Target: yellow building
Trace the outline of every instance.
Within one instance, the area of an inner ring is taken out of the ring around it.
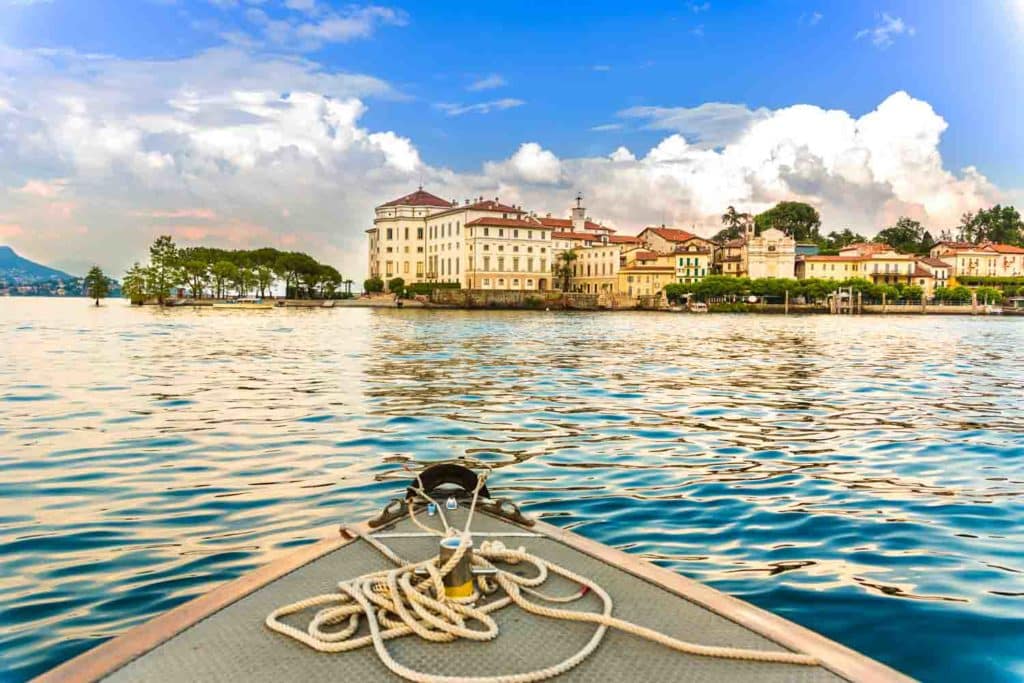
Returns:
[[[809,255],[798,257],[796,264],[796,276],[801,279],[823,279],[840,281],[852,278],[868,279],[875,284],[895,285],[900,284],[921,286],[931,296],[938,280],[945,284],[949,266],[938,259],[921,259],[913,255],[898,253],[888,245],[872,243],[857,243],[840,250],[839,255]]]
[[[572,288],[587,293],[617,292],[618,272],[624,264],[623,253],[640,248],[640,243],[638,237],[603,234],[599,236],[597,241],[593,241],[587,246],[575,249],[577,257],[573,264]]]
[[[375,212],[374,227],[367,231],[369,247],[368,274],[387,280],[396,277],[402,277],[407,284],[425,280],[426,244],[426,220],[431,214],[451,209],[455,204],[420,189],[414,192],[376,207]]]
[[[1011,245],[987,242],[980,244],[974,244],[962,242],[940,242],[931,249],[930,256],[941,259],[949,264],[954,278],[963,276],[1000,277],[1018,277],[1024,275],[1024,248]]]
[[[715,253],[716,270],[723,275],[738,277],[744,276],[747,271],[746,254],[746,239],[741,237],[725,242]]]
[[[374,227],[368,230],[368,269],[371,276],[381,277],[385,282],[399,276],[408,284],[423,282],[459,283],[462,288],[541,290],[551,288],[552,230],[520,207],[503,204],[499,200],[467,199],[461,204],[442,199],[421,189],[375,208]]]
[[[640,232],[637,236],[649,251],[660,253],[669,253],[692,246],[711,252],[714,248],[714,243],[691,232],[672,228],[649,226]]]
[[[620,268],[617,278],[616,293],[633,298],[657,294],[667,285],[676,281],[676,254],[662,254],[642,249],[634,249],[623,253],[624,264]]]
[[[529,215],[520,214],[513,218],[490,216],[473,219],[465,225],[466,238],[464,248],[465,270],[461,275],[457,270],[454,275],[464,288],[476,289],[527,290],[544,290],[552,288],[551,257],[551,230]],[[443,278],[446,264],[442,263],[441,272]]]
[[[796,277],[800,279],[813,279],[844,280],[850,278],[861,278],[865,276],[861,269],[863,258],[859,256],[819,255],[807,255],[798,258],[795,267]]]
[[[676,282],[681,283],[696,283],[711,273],[712,262],[712,253],[710,249],[700,246],[692,241],[688,246],[678,248],[672,255],[674,259]]]

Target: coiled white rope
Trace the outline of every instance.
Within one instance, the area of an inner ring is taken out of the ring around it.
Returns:
[[[373,536],[359,535],[399,567],[372,573],[338,583],[339,592],[311,597],[276,609],[265,619],[266,626],[317,651],[331,653],[351,651],[372,644],[382,663],[392,672],[408,680],[423,683],[528,683],[553,678],[573,668],[596,650],[610,626],[684,653],[717,658],[811,666],[819,664],[814,657],[798,653],[754,650],[690,643],[612,616],[612,599],[598,583],[528,552],[523,548],[509,549],[500,540],[484,541],[472,557],[473,565],[495,571],[493,582],[486,576],[478,576],[479,588],[469,598],[453,599],[445,596],[443,577],[456,566],[469,547],[471,522],[484,477],[480,476],[462,534],[450,529],[440,506],[419,486],[417,493],[437,507],[446,535],[422,524],[416,517],[411,499],[408,513],[416,526],[439,536],[458,535],[461,542],[443,566],[437,557],[410,564]],[[384,642],[411,633],[431,642],[450,642],[461,638],[480,641],[494,640],[500,632],[491,614],[513,603],[525,611],[544,617],[597,624],[597,628],[588,643],[573,655],[552,666],[530,672],[474,677],[437,675],[413,670],[394,660]],[[589,590],[599,597],[603,606],[601,613],[575,611],[541,605],[526,598],[525,593],[549,603],[567,603],[583,597]],[[563,597],[548,596],[535,589],[548,579],[549,573],[557,574],[582,587],[579,592]],[[282,617],[320,606],[305,631],[283,622]],[[497,568],[494,563],[533,565],[537,575],[525,578]],[[494,594],[500,586],[505,595],[480,606],[475,605],[482,594]],[[369,628],[368,635],[354,637],[364,617]],[[346,621],[347,625],[337,630],[324,630]],[[416,575],[425,571],[427,578]]]

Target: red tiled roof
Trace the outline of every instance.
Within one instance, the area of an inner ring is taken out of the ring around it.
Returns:
[[[650,265],[635,264],[620,268],[620,272],[643,271],[652,271],[675,272],[675,268],[672,266],[656,266]]]
[[[683,230],[661,227],[655,227],[651,226],[644,229],[650,230],[667,241],[680,242],[696,238],[700,239],[698,236]]]
[[[912,277],[917,278],[933,278],[934,276],[932,273],[924,269],[919,266],[916,266]]]
[[[636,251],[631,254],[635,259],[640,260],[650,260],[658,258],[660,255],[659,253],[651,251]]]
[[[547,217],[539,217],[538,219],[544,226],[555,228],[564,228],[570,230],[574,227],[571,219],[567,219]],[[585,230],[589,231],[598,230],[614,233],[615,230],[604,225],[587,220],[585,223]]]
[[[641,243],[640,238],[636,236],[620,235],[611,235],[609,238],[609,243],[618,244],[637,244]]]
[[[553,231],[552,236],[553,239],[564,239],[584,241],[600,241],[601,237],[598,235],[591,233],[560,231]],[[540,219],[541,224],[544,225],[544,219]]]
[[[400,206],[410,205],[413,206],[427,206],[442,207],[446,208],[454,206],[452,203],[423,190],[420,188],[419,190],[383,204],[379,207]]]
[[[458,208],[477,210],[496,211],[511,213],[526,213],[517,207],[503,204],[496,200],[483,200],[468,205],[464,205]]]
[[[737,238],[725,242],[723,246],[727,248],[735,248],[744,246],[746,242],[745,238]]]
[[[997,252],[1005,254],[1024,254],[1024,248],[1008,244],[993,243],[989,245]]]
[[[861,254],[868,255],[884,251],[891,251],[894,249],[890,245],[882,243],[866,242],[862,242],[858,243],[854,243],[842,248],[838,251],[842,252],[855,250]]]
[[[801,258],[805,261],[824,262],[851,262],[864,260],[864,257],[858,256],[825,255],[824,255],[806,255]]]
[[[514,206],[506,205],[496,199],[492,200],[484,200],[483,199],[467,204],[461,204],[455,203],[447,206],[451,207],[431,215],[440,216],[466,210],[489,211],[518,214],[525,214],[526,212],[520,208]]]
[[[950,268],[951,266],[945,262],[940,259],[936,258],[928,257],[923,257],[918,259],[918,261],[930,266],[940,268]]]
[[[993,243],[974,244],[967,242],[940,242],[937,246],[942,246],[955,251],[997,251],[996,247]]]
[[[534,229],[545,229],[543,226],[533,220],[513,219],[498,217],[482,217],[465,223],[467,227],[478,226],[489,226],[519,228]]]

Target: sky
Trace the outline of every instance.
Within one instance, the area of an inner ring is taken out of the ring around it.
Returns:
[[[365,230],[372,225],[373,207],[421,186],[444,198],[496,197],[541,213],[564,215],[579,191],[591,216],[628,234],[661,222],[713,235],[727,206],[755,213],[787,199],[811,202],[822,214],[824,231],[850,228],[869,236],[906,214],[936,231],[957,225],[961,213],[1000,202],[1024,205],[1024,136],[1016,130],[1024,104],[1024,0],[728,3],[722,0],[632,3],[593,2],[352,4],[310,0],[0,0],[0,241],[30,258],[80,273],[95,263],[117,277],[162,233],[181,243],[239,248],[267,246],[304,251],[359,280],[366,272]]]

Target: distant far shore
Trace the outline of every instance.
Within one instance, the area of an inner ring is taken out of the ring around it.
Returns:
[[[407,309],[440,311],[445,310],[530,310],[543,312],[568,310],[600,313],[621,312],[670,313],[698,316],[708,314],[829,315],[939,315],[1024,317],[1024,308],[1017,308],[964,304],[865,304],[852,313],[848,310],[838,313],[831,312],[827,306],[816,304],[799,304],[724,302],[710,303],[706,313],[687,310],[684,306],[628,307],[613,308],[593,306],[535,305],[499,305],[491,301],[486,305],[462,305],[434,303],[424,299],[396,299],[388,294],[338,299],[266,299],[278,308],[326,309],[345,308]],[[171,299],[163,305],[165,309],[186,308],[212,308],[215,303],[224,303],[224,299]],[[25,300],[68,300],[93,301],[87,297],[69,296],[20,296],[3,298]],[[136,306],[153,307],[160,305],[154,300]]]

